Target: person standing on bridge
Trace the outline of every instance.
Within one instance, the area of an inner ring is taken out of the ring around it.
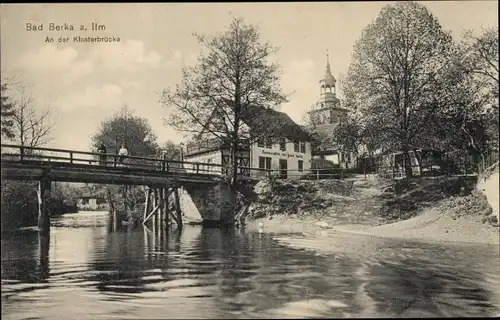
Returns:
[[[123,145],[122,143],[121,148],[119,151],[119,163],[122,165],[124,165],[125,160],[125,156],[129,155],[128,154],[128,151],[124,143]]]
[[[107,150],[105,145],[104,142],[101,141],[101,143],[98,149],[98,153],[100,153],[99,157],[99,161],[100,165],[106,165],[106,154]]]

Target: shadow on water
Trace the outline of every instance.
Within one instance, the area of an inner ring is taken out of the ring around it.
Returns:
[[[380,316],[393,317],[462,316],[489,316],[498,314],[498,294],[500,266],[484,267],[493,261],[493,251],[456,247],[443,247],[405,242],[354,238],[346,242],[341,239],[333,240],[332,246],[346,246],[355,244],[366,249],[358,252],[341,251],[327,255],[320,255],[312,251],[295,249],[279,244],[268,234],[246,233],[242,231],[186,226],[181,230],[153,230],[142,227],[125,226],[113,222],[109,215],[86,213],[54,219],[51,238],[42,238],[35,232],[20,234],[2,240],[2,304],[8,307],[5,314],[15,315],[32,306],[33,300],[22,296],[27,284],[49,282],[51,288],[32,286],[29,290],[38,292],[37,314],[42,317],[51,317],[65,310],[69,292],[80,292],[72,295],[72,315],[81,318],[104,317],[125,312],[132,318],[213,318],[340,317]]]
[[[49,259],[50,235],[46,234],[42,234],[35,230],[27,230],[2,236],[1,254],[2,260],[1,270],[2,280],[11,280],[20,281],[28,283],[33,283],[46,282],[49,276]]]

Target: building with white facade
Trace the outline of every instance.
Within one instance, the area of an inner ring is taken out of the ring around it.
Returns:
[[[271,172],[283,178],[298,179],[310,172],[312,160],[311,153],[311,143],[313,139],[302,127],[297,124],[285,113],[266,108],[254,107],[246,107],[243,116],[243,122],[252,139],[242,139],[237,158],[237,165],[242,168],[241,174],[254,179],[258,179]],[[218,139],[212,139],[199,142],[188,143],[184,152],[184,161],[200,163],[206,163],[222,165],[230,164],[230,152],[228,147]],[[224,169],[220,167],[201,165],[200,172],[223,173]],[[193,168],[186,168],[193,170],[197,165],[187,165]]]

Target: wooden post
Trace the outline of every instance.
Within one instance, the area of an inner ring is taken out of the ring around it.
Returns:
[[[51,181],[47,176],[42,176],[41,180],[38,183],[38,227],[40,232],[48,233],[50,230],[50,215],[48,203],[47,203],[50,195]]]
[[[158,204],[157,197],[157,189],[155,188],[153,188],[152,205],[153,208],[157,208],[157,202]],[[152,217],[152,222],[154,228],[156,223],[157,222],[156,215],[156,210]]]
[[[182,220],[182,214],[180,206],[180,199],[178,191],[178,187],[175,187],[174,195],[176,204],[176,210],[177,224],[177,228],[180,229],[183,227]]]
[[[112,214],[113,216],[112,220],[113,222],[113,231],[117,231],[118,229],[118,216],[119,218],[118,211],[116,210],[114,210]]]
[[[169,210],[168,199],[170,195],[169,191],[168,193],[168,188],[163,188],[164,195],[163,196],[163,200],[165,201],[163,205],[164,205],[163,214],[165,215],[164,220],[165,218],[165,228],[168,229],[168,227],[170,219],[168,212]]]
[[[147,189],[146,188],[145,204],[143,218],[143,222],[145,221],[149,208],[150,205],[151,189],[150,187],[146,187]]]
[[[39,276],[41,280],[47,279],[49,275],[49,257],[50,237],[50,233],[46,234],[42,233],[38,233],[38,264]]]
[[[164,203],[164,188],[160,188],[158,189],[159,203],[160,207],[159,207],[157,215],[158,215],[158,224],[159,230],[162,230],[163,225],[163,221]]]
[[[122,190],[123,204],[124,210],[127,217],[128,217],[128,212],[127,189],[127,185],[124,185]]]

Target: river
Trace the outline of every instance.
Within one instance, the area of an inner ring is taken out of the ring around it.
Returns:
[[[346,235],[339,236],[331,245],[340,249],[331,254],[320,254],[312,250],[290,248],[277,242],[270,234],[247,233],[237,230],[204,229],[197,226],[185,226],[182,232],[172,231],[154,234],[149,229],[124,227],[115,231],[110,217],[104,212],[83,212],[52,218],[51,237],[41,237],[35,230],[3,234],[1,245],[2,299],[2,319],[22,319],[177,318],[203,318],[366,317],[415,317],[492,316],[500,313],[500,280],[499,249],[491,246],[429,244]]]

